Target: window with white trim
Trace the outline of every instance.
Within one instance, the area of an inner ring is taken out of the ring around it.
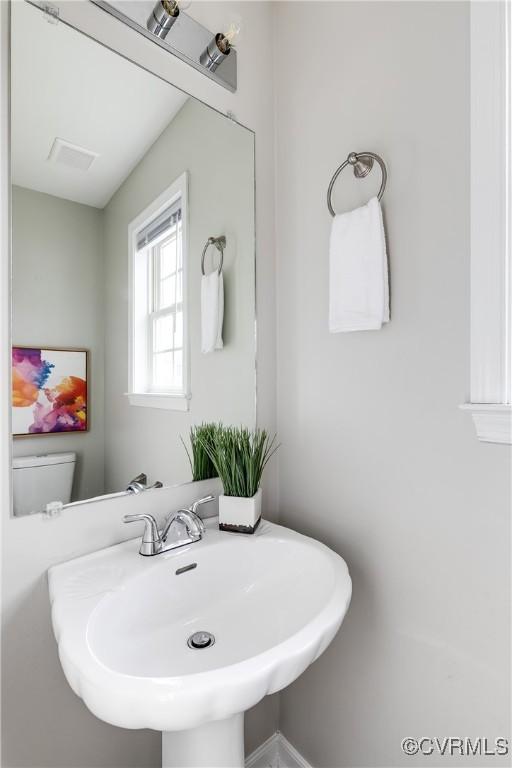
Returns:
[[[130,350],[130,383],[128,395],[132,404],[186,410],[188,406],[188,369],[186,309],[186,176],[185,173],[130,225],[130,313],[131,317]]]
[[[510,107],[512,100],[511,57],[512,20],[509,3],[471,2],[471,290],[471,372],[468,402],[460,406],[472,415],[478,438],[485,442],[512,444],[512,386],[511,365],[512,313],[510,307],[512,292],[512,257],[511,250],[512,218],[510,207],[512,192],[511,164],[512,144],[512,125]]]

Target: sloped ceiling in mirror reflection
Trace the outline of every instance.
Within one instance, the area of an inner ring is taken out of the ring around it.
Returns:
[[[111,197],[184,104],[188,96],[92,40],[61,23],[49,23],[41,11],[25,3],[12,3],[12,180],[14,184],[103,209]],[[64,141],[97,155],[87,171],[53,162],[48,158],[56,137]]]

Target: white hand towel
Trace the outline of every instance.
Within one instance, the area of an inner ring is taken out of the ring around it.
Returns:
[[[383,322],[389,321],[389,297],[388,268],[384,230],[380,205],[378,200],[375,196],[366,205],[347,213],[336,215],[333,220],[330,241],[330,288],[329,329],[331,333],[380,329]]]
[[[201,285],[201,349],[204,354],[212,352],[216,349],[223,349],[222,331],[224,310],[224,300],[223,275],[216,270],[209,274],[202,276]]]

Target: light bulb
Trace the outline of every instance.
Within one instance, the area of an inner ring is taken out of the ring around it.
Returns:
[[[241,27],[240,23],[232,22],[224,36],[230,46],[234,44],[235,38],[239,35]]]
[[[161,0],[161,5],[168,16],[174,17],[178,16],[180,11],[181,5],[178,0]]]
[[[210,71],[215,71],[225,58],[229,55],[231,50],[234,46],[234,41],[239,33],[242,26],[234,21],[229,24],[226,32],[220,32],[215,35],[200,56],[200,63]]]

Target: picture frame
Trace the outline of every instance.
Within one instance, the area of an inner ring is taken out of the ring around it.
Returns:
[[[89,386],[89,350],[84,348],[42,346],[12,345],[12,437],[29,437],[89,432],[90,420],[88,390]]]

